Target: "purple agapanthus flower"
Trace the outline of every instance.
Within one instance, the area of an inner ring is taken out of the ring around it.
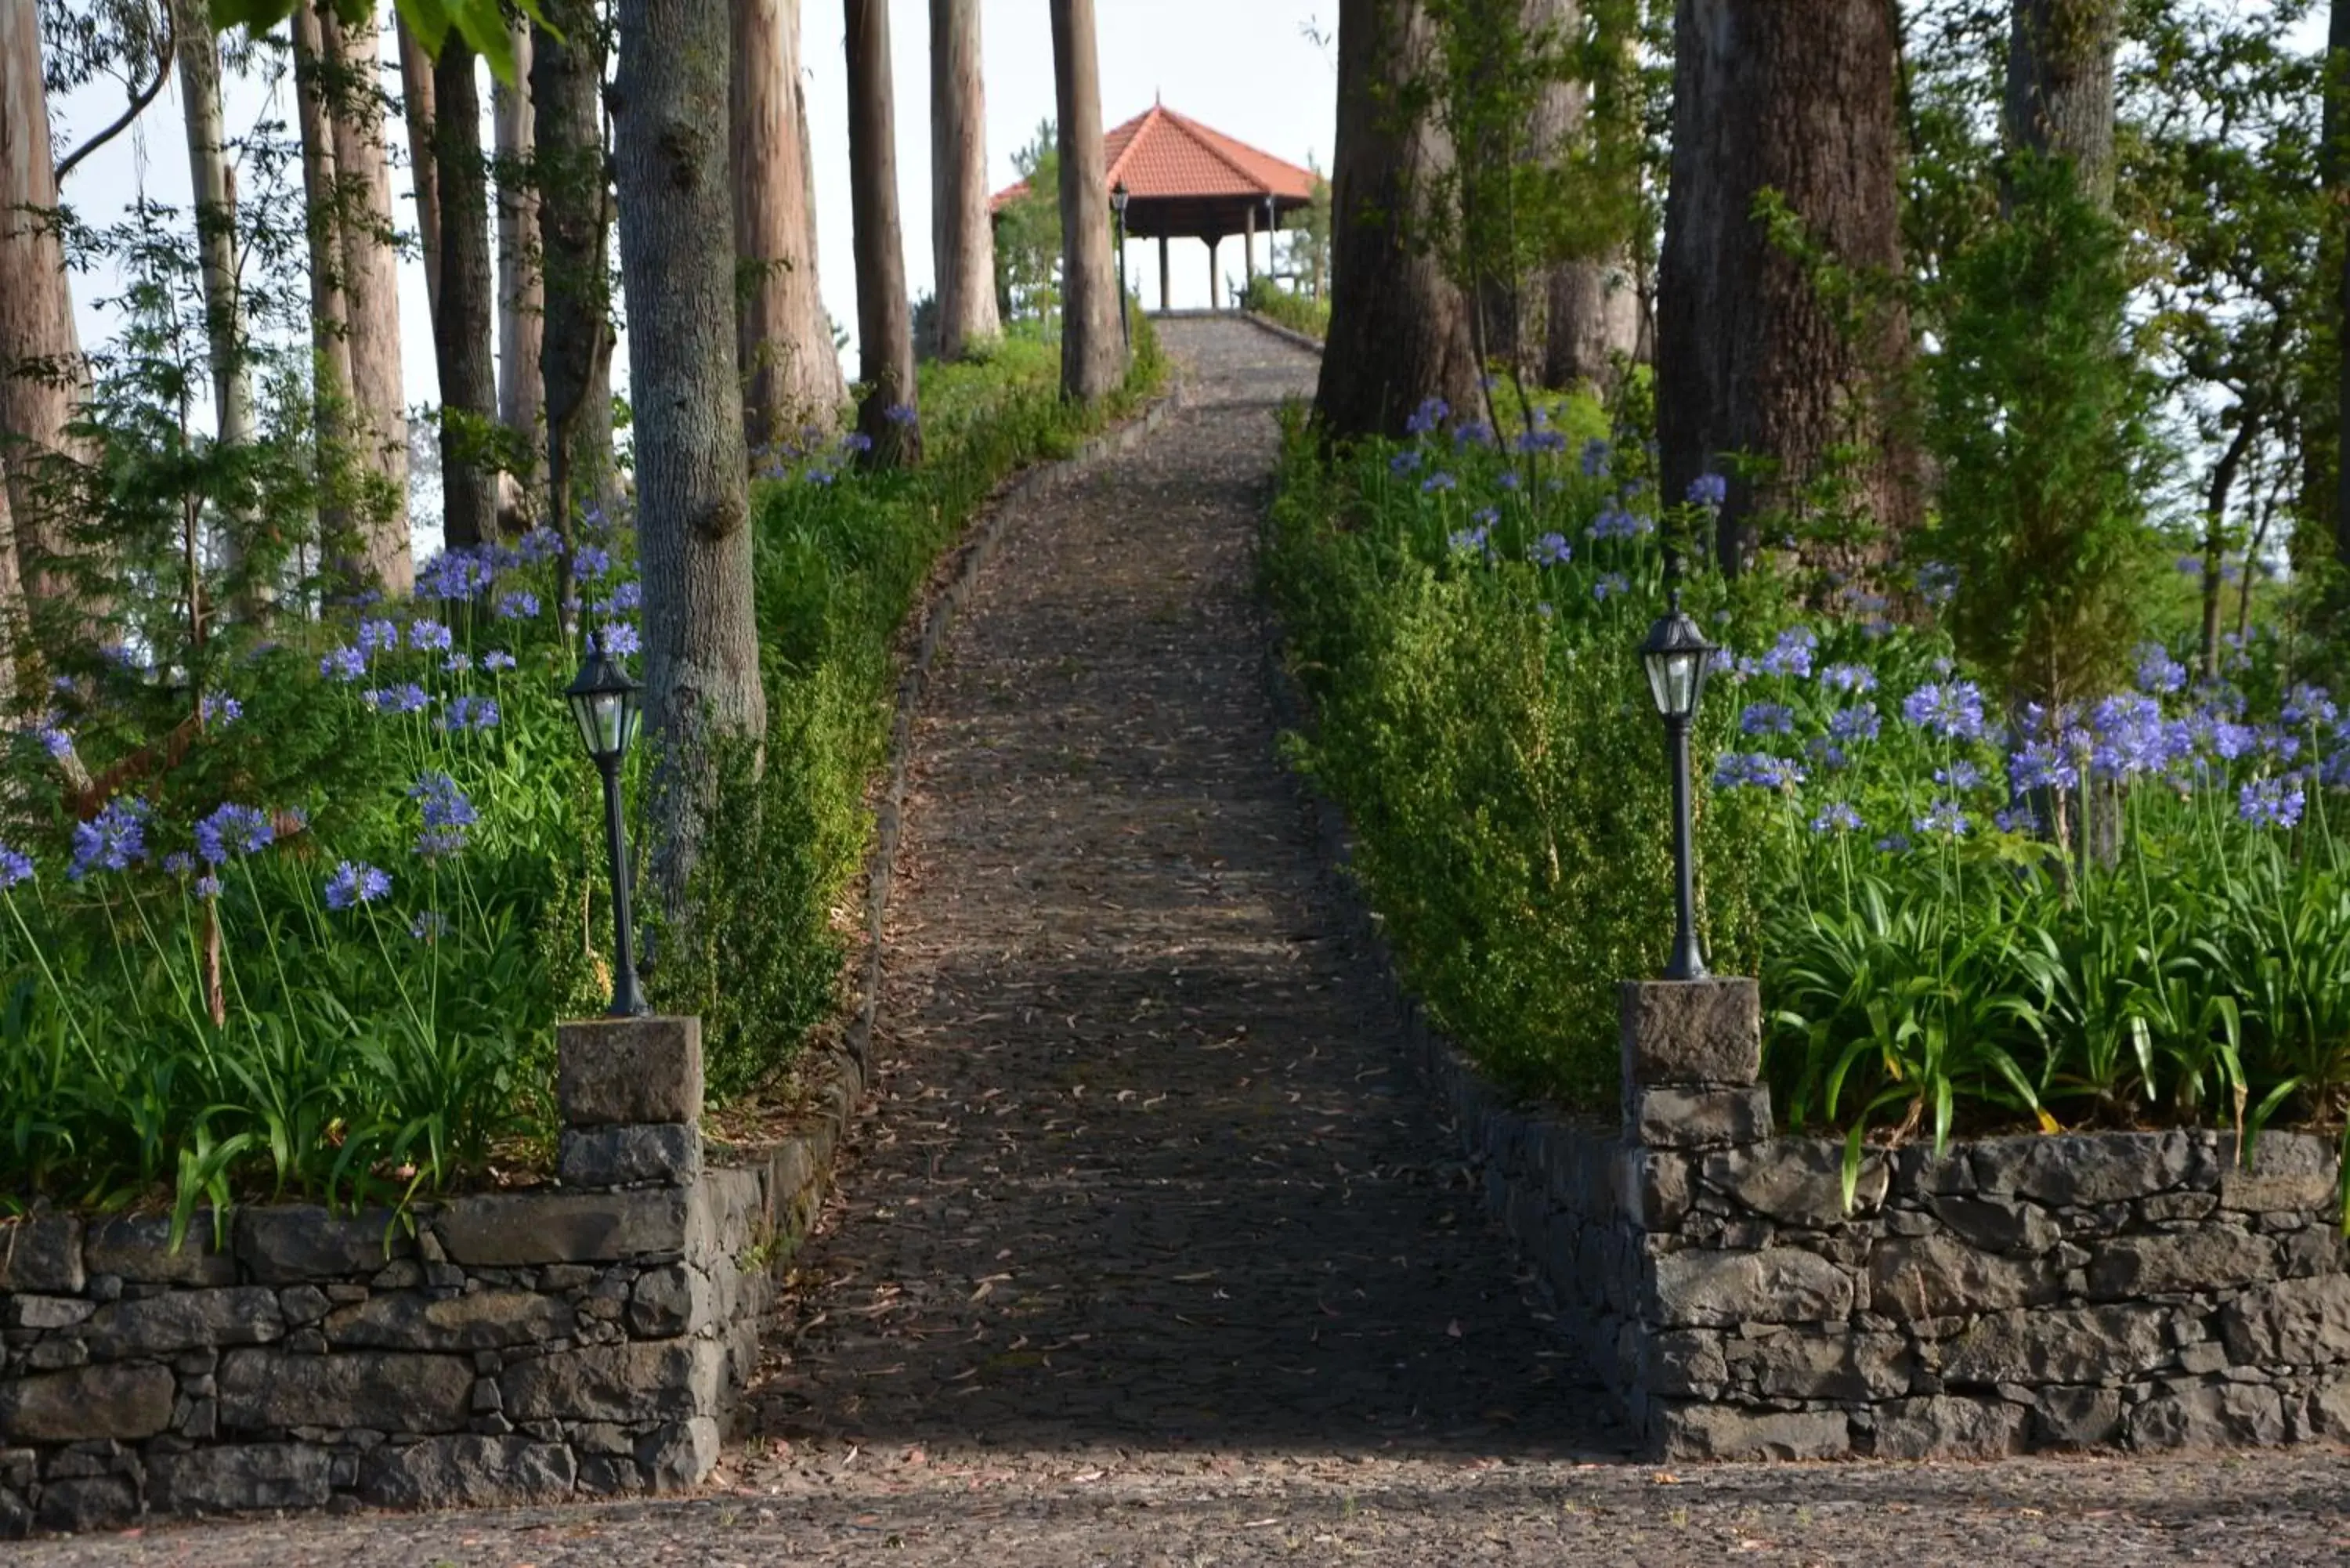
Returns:
[[[1983,700],[1980,690],[1973,682],[1959,681],[1946,684],[1929,683],[1920,687],[1903,701],[1903,714],[1907,722],[1952,741],[1970,741],[1981,738],[1983,729]]]
[[[1956,801],[1939,799],[1930,804],[1925,815],[1913,823],[1913,829],[1921,836],[1932,835],[1954,837],[1963,836],[1970,830],[1970,821]]]
[[[1795,627],[1781,632],[1773,648],[1754,659],[1754,671],[1759,674],[1780,677],[1807,678],[1811,673],[1818,640],[1817,634],[1807,627]]]
[[[598,645],[601,651],[611,657],[626,657],[640,652],[640,639],[638,628],[631,622],[619,621],[598,628],[595,635]]]
[[[0,845],[0,891],[5,891],[32,877],[35,873],[35,864],[27,854],[10,846]]]
[[[511,653],[502,649],[492,649],[483,655],[481,665],[484,670],[494,672],[511,670],[516,667],[516,660]]]
[[[536,618],[540,611],[540,601],[536,594],[525,590],[515,590],[503,595],[498,600],[494,609],[495,616],[502,619],[525,619]]]
[[[892,403],[885,408],[883,416],[892,423],[903,427],[912,426],[919,421],[918,410],[912,405],[902,403]]]
[[[1432,473],[1422,482],[1420,488],[1424,493],[1451,491],[1457,488],[1457,481],[1450,472],[1440,471]]]
[[[582,543],[576,550],[573,564],[575,576],[583,580],[591,580],[604,575],[610,567],[609,553],[598,545]]]
[[[2016,804],[1998,809],[1993,815],[1994,825],[2002,831],[2027,835],[2037,835],[2042,827],[2037,813],[2028,804]]]
[[[1448,403],[1440,398],[1430,397],[1424,400],[1406,421],[1406,432],[1416,435],[1423,434],[1435,430],[1451,410]]]
[[[70,735],[58,724],[57,715],[49,714],[26,732],[54,760],[62,760],[73,751],[73,742]]]
[[[1540,535],[1529,548],[1529,557],[1535,565],[1543,566],[1565,566],[1572,560],[1572,548],[1564,535],[1555,531]]]
[[[2149,643],[2139,649],[2135,680],[2140,691],[2157,695],[2174,693],[2181,690],[2186,680],[2186,670],[2160,644]]]
[[[1687,499],[1690,504],[1710,508],[1719,508],[1727,502],[1727,480],[1718,473],[1704,473],[1690,483],[1687,492]]]
[[[1418,448],[1407,448],[1393,454],[1389,460],[1390,472],[1399,476],[1408,474],[1418,470],[1423,460],[1423,453]]]
[[[227,725],[241,718],[243,711],[241,701],[235,697],[224,694],[207,694],[200,700],[200,712],[208,724]]]
[[[2338,709],[2324,688],[2303,682],[2294,686],[2288,694],[2281,712],[2282,721],[2286,726],[2331,729],[2339,718]]]
[[[444,658],[442,667],[444,672],[454,674],[469,673],[474,665],[471,655],[461,650],[452,652]]]
[[[409,929],[411,937],[420,941],[432,941],[447,934],[451,928],[451,923],[445,914],[438,910],[426,910],[421,912],[411,919]]]
[[[329,909],[339,911],[379,900],[389,894],[392,883],[389,874],[372,866],[343,860],[324,886],[324,902]]]
[[[525,564],[536,564],[554,558],[562,552],[561,535],[550,526],[540,524],[526,532],[518,543],[518,557]]]
[[[267,814],[256,808],[228,802],[194,825],[192,831],[198,855],[209,865],[218,867],[233,855],[255,855],[273,842],[276,832]]]
[[[1936,783],[1950,789],[1963,792],[1978,787],[1981,782],[1981,769],[1971,762],[1958,759],[1946,768],[1937,769],[1933,776]]]
[[[1627,540],[1644,536],[1653,532],[1655,525],[1653,519],[1633,512],[1612,501],[1606,504],[1586,530],[1586,536],[1596,541],[1620,539]]]
[[[411,625],[409,631],[410,646],[422,651],[447,651],[452,645],[452,633],[446,625],[432,618],[420,618]]]
[[[639,580],[631,578],[614,585],[608,602],[613,612],[622,614],[634,613],[642,607],[642,586]]]
[[[369,690],[361,694],[363,703],[379,713],[406,713],[419,711],[429,705],[430,698],[421,686],[410,681],[400,686]]]
[[[1805,776],[1800,766],[1793,762],[1761,753],[1725,753],[1719,760],[1711,780],[1716,788],[1750,787],[1776,791],[1791,789],[1804,782]]]
[[[2305,805],[2303,787],[2298,779],[2264,778],[2249,782],[2241,788],[2239,798],[2239,816],[2252,826],[2290,829],[2297,826]]]
[[[1930,606],[1939,607],[1948,604],[1955,596],[1960,576],[1955,567],[1945,563],[1927,562],[1918,567],[1915,580],[1919,596]]]
[[[363,655],[370,656],[380,651],[396,651],[400,645],[400,638],[398,627],[389,619],[376,618],[362,620],[358,629],[358,647]]]
[[[2054,744],[2044,741],[2033,741],[2009,756],[2008,765],[2010,786],[2012,796],[2018,798],[2039,789],[2065,787],[2071,781],[2070,770]]]
[[[1881,718],[1875,704],[1865,701],[1838,711],[1830,716],[1828,732],[1836,740],[1847,742],[1876,740],[1881,732]]]
[[[92,820],[77,824],[72,830],[68,877],[78,883],[91,870],[122,871],[147,856],[143,827],[151,809],[145,801],[137,797],[119,797],[108,803]]]
[[[1740,716],[1741,732],[1749,735],[1787,734],[1793,732],[1795,716],[1792,709],[1783,704],[1765,702],[1756,702],[1747,706]]]
[[[1627,578],[1624,573],[1611,572],[1603,574],[1594,584],[1593,594],[1595,601],[1603,603],[1612,597],[1626,595],[1630,591]]]
[[[415,853],[429,861],[453,856],[467,846],[470,828],[478,822],[478,812],[447,774],[437,771],[423,773],[407,793],[420,803],[424,830],[416,841]]]
[[[1593,437],[1586,440],[1580,454],[1580,469],[1585,477],[1605,477],[1609,472],[1611,457],[1609,443],[1602,438]]]
[[[1863,827],[1863,819],[1856,808],[1847,803],[1838,802],[1826,805],[1812,821],[1811,829],[1815,835],[1856,831]]]
[[[362,678],[367,672],[367,654],[362,649],[346,645],[338,647],[320,659],[319,670],[321,677],[348,683]]]
[[[484,696],[461,695],[451,699],[441,726],[451,732],[468,731],[486,731],[496,727],[502,719],[496,700]]]
[[[1866,666],[1851,663],[1839,663],[1827,666],[1820,673],[1821,683],[1832,691],[1858,693],[1875,691],[1878,683],[1877,674]]]
[[[2091,765],[2100,777],[2120,779],[2159,770],[2170,761],[2159,704],[2151,697],[2142,695],[2115,696],[2099,701],[2090,711]]]

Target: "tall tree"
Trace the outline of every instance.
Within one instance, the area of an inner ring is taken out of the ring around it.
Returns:
[[[732,0],[733,53],[729,99],[735,248],[743,275],[738,301],[739,351],[747,437],[753,448],[764,446],[785,427],[810,417],[827,423],[847,394],[819,293],[800,44],[800,0]]]
[[[429,312],[437,322],[440,311],[441,264],[440,207],[436,148],[433,58],[416,36],[404,16],[396,16],[404,120],[407,129],[418,237],[426,278]]]
[[[1629,235],[1596,254],[1552,264],[1543,283],[1544,337],[1540,379],[1558,388],[1612,385],[1618,366],[1638,355],[1640,313]],[[1558,148],[1584,140],[1596,114],[1637,115],[1637,102],[1627,94],[1596,94],[1581,77],[1561,74],[1545,85],[1534,127],[1534,145]],[[1563,39],[1575,39],[1584,23],[1582,0],[1526,0],[1530,26],[1553,27]]]
[[[1478,375],[1465,301],[1423,243],[1431,191],[1451,161],[1451,151],[1414,88],[1426,67],[1430,34],[1419,0],[1342,0],[1339,15],[1338,110],[1332,183],[1332,310],[1315,404],[1317,419],[1330,439],[1399,432],[1421,399],[1435,396],[1464,409],[1479,398]]]
[[[905,285],[894,144],[894,95],[889,47],[888,0],[845,0],[854,258],[858,297],[860,379],[868,387],[858,411],[858,427],[870,441],[864,461],[876,467],[911,465],[920,459],[910,304]]]
[[[535,31],[530,80],[536,118],[536,181],[539,200],[545,319],[539,355],[546,404],[548,515],[563,537],[572,537],[572,514],[606,490],[612,465],[611,349],[608,247],[612,207],[600,112],[606,50],[597,0],[543,0],[542,11],[556,31]]]
[[[540,446],[541,387],[540,364],[544,316],[538,206],[534,189],[535,107],[527,81],[532,64],[533,30],[527,22],[515,21],[511,33],[518,72],[515,84],[494,83],[493,109],[496,155],[497,219],[498,417],[521,455],[524,478],[535,480]]]
[[[2110,208],[2114,196],[2116,51],[2121,9],[2120,0],[2014,0],[2007,67],[2003,129],[2011,147],[2035,154],[2064,159],[2073,165],[2084,191],[2100,206]]]
[[[1061,389],[1066,398],[1091,402],[1114,391],[1125,376],[1127,353],[1114,254],[1100,99],[1094,0],[1052,0],[1050,10],[1054,41],[1059,160],[1059,192],[1063,242],[1064,308],[1061,348]]]
[[[681,913],[726,741],[762,742],[766,720],[753,601],[753,561],[733,314],[734,269],[728,247],[711,241],[730,232],[732,207],[728,142],[729,18],[710,0],[619,0],[619,67],[613,89],[620,252],[628,298],[646,667],[645,708],[658,755],[652,795],[651,871],[666,907]]]
[[[978,0],[930,0],[932,139],[932,236],[940,358],[957,360],[1002,334],[994,287],[993,236],[986,173],[981,18]]]
[[[2350,568],[2350,0],[2331,0],[2322,125],[2322,175],[2331,200],[2326,208],[2334,233],[2329,237],[2337,268],[2328,315],[2335,364],[2333,409],[2322,411],[2319,425],[2330,419],[2334,472],[2330,496],[2314,484],[2303,504],[2323,515],[2330,499],[2336,560]],[[2304,461],[2304,471],[2322,471],[2323,462]]]
[[[66,432],[83,373],[62,244],[50,213],[57,202],[36,13],[31,3],[0,4],[0,473],[7,483],[12,536],[0,546],[0,617],[16,618],[27,588],[37,597],[45,593],[42,562],[64,552],[64,528],[43,504],[35,468],[47,455],[66,449]]]
[[[241,444],[253,439],[253,404],[236,254],[236,212],[225,142],[218,48],[207,0],[172,0],[172,16],[192,183],[213,396],[216,438],[224,445]]]
[[[435,345],[442,403],[441,441],[445,544],[452,549],[475,545],[494,536],[496,520],[496,470],[490,431],[497,411],[497,391],[492,348],[493,293],[486,174],[481,141],[475,52],[452,32],[434,63],[435,158],[440,201],[441,265],[440,301],[435,313]]]
[[[333,118],[340,261],[348,344],[350,441],[361,484],[354,511],[359,546],[350,565],[354,574],[392,594],[407,593],[414,585],[407,502],[408,447],[397,281],[398,243],[392,203],[379,36],[373,18],[344,24],[330,12],[323,18],[327,38],[338,68],[331,77],[328,108]]]
[[[1889,402],[1909,348],[1906,317],[1889,302],[1859,314],[1823,296],[1823,265],[1854,280],[1900,275],[1895,104],[1895,16],[1886,0],[1682,0],[1677,16],[1670,182],[1659,283],[1659,426],[1666,500],[1678,502],[1702,473],[1720,473],[1728,483],[1715,542],[1726,569],[1739,569],[1752,552],[1758,511],[1796,511],[1840,449],[1865,454],[1843,478],[1861,512],[1889,530],[1907,528],[1918,515],[1917,470]],[[1776,202],[1801,236],[1773,235],[1757,201]]]
[[[303,161],[312,319],[313,390],[323,493],[328,498],[320,514],[321,534],[338,548],[348,538],[348,475],[351,375],[347,301],[340,246],[341,225],[334,124],[330,108],[327,39],[320,9],[309,0],[299,0],[290,16],[297,114]]]

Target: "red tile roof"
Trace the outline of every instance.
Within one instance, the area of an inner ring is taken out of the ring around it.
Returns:
[[[1309,201],[1316,177],[1313,172],[1250,146],[1155,103],[1152,108],[1107,131],[1104,137],[1110,187],[1123,182],[1136,199],[1274,196],[1286,202]],[[1024,181],[994,194],[991,205],[1000,206],[1026,189]]]

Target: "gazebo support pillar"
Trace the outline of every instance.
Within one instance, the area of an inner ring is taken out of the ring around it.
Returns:
[[[1168,236],[1162,234],[1158,237],[1159,296],[1159,309],[1162,314],[1171,309],[1171,299],[1170,283],[1170,252]]]
[[[1222,306],[1218,254],[1222,235],[1207,236],[1210,277],[1209,307],[1211,311],[1220,310]]]
[[[1253,284],[1254,279],[1254,240],[1256,232],[1253,203],[1243,207],[1243,264],[1244,284]]]

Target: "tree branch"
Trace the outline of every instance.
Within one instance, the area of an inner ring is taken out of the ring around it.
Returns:
[[[136,93],[121,115],[55,165],[54,182],[60,189],[66,178],[81,161],[126,130],[154,99],[168,78],[176,45],[176,19],[167,8],[164,37],[159,48],[155,76],[143,91]]]

